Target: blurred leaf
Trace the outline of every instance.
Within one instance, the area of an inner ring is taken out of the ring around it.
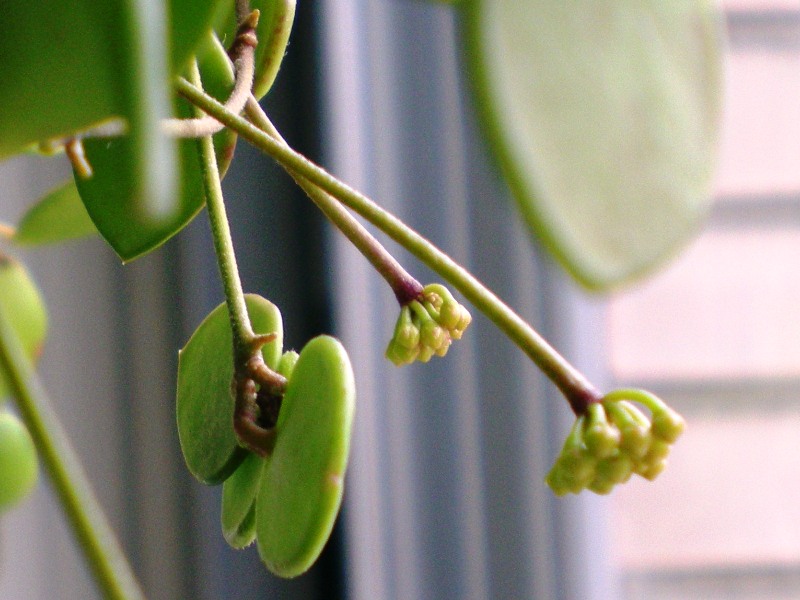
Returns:
[[[8,256],[0,254],[0,305],[18,337],[22,347],[33,363],[41,354],[47,331],[47,312],[41,293],[23,264]],[[0,368],[0,402],[12,393],[5,374]]]
[[[30,208],[21,220],[12,239],[16,243],[22,245],[36,245],[57,243],[96,234],[97,230],[86,211],[73,181],[68,181],[52,191]]]
[[[170,6],[172,73],[182,73],[197,49],[200,42],[207,33],[221,7],[232,3],[228,0],[170,0]]]
[[[675,252],[697,228],[699,220],[706,214],[720,117],[722,35],[715,3],[695,0],[603,1],[588,3],[553,2],[545,0],[474,0],[464,5],[466,50],[481,120],[492,148],[532,230],[578,280],[590,288],[607,289],[646,272]]]
[[[88,0],[65,2],[30,2],[26,0],[7,0],[2,3],[2,17],[0,21],[0,63],[2,70],[0,81],[0,157],[19,152],[32,143],[58,136],[63,136],[124,111],[123,95],[126,87],[118,56],[112,46],[115,30],[120,26],[119,3],[108,0]]]
[[[205,200],[195,140],[180,140],[179,145],[179,158],[181,166],[181,183],[177,196],[177,210],[166,219],[152,220],[139,209],[140,195],[131,183],[138,177],[133,170],[135,149],[128,137],[108,140],[86,140],[85,145],[86,156],[94,170],[93,177],[86,179],[75,176],[78,191],[89,215],[100,233],[124,262],[128,262],[159,247],[187,224],[202,208]]]
[[[158,220],[150,219],[139,210],[140,196],[132,182],[137,177],[133,170],[135,150],[128,137],[108,140],[86,140],[85,145],[87,159],[94,169],[94,175],[87,180],[75,175],[78,190],[88,213],[103,237],[125,263],[159,247],[189,223],[205,204],[205,198],[198,143],[193,138],[178,141],[181,179],[177,195],[177,210],[166,219]],[[233,70],[222,47],[212,43],[202,54],[201,74],[210,94],[222,100],[226,99],[233,87]],[[237,137],[226,129],[214,136],[220,170],[226,169],[232,157]],[[194,116],[192,107],[179,98],[177,113],[182,117]]]

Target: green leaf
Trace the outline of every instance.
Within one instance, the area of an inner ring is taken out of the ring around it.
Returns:
[[[86,209],[99,232],[124,262],[128,262],[159,247],[189,223],[202,208],[205,202],[196,140],[180,140],[179,145],[179,157],[181,168],[181,179],[177,197],[177,210],[166,219],[152,220],[140,210],[141,196],[132,183],[138,177],[133,169],[135,162],[133,156],[136,150],[128,137],[107,140],[95,139],[85,141],[85,154],[94,171],[93,177],[86,179],[75,174],[76,185]]]
[[[2,6],[3,17],[0,21],[0,64],[3,68],[0,83],[0,157],[19,152],[31,144],[45,139],[70,134],[123,111],[124,72],[120,68],[118,53],[112,46],[115,29],[120,26],[119,3],[108,0],[89,0],[66,2],[30,2],[26,0],[6,0]]]
[[[170,8],[172,73],[179,73],[184,71],[203,38],[208,32],[221,6],[229,4],[229,0],[171,0],[169,4]]]
[[[0,514],[21,501],[34,489],[38,478],[39,466],[35,445],[28,430],[17,417],[9,413],[3,412],[0,416]]]
[[[221,518],[223,536],[232,547],[240,549],[250,545],[256,537],[255,502],[261,481],[261,477],[266,460],[253,453],[249,453],[231,476],[226,479],[223,484]]]
[[[140,195],[133,183],[137,176],[133,170],[135,149],[127,136],[108,140],[85,140],[86,157],[94,170],[93,177],[86,179],[75,174],[76,185],[87,211],[99,232],[125,263],[157,249],[189,223],[200,211],[205,203],[205,198],[198,143],[193,138],[178,141],[181,179],[177,195],[177,210],[166,219],[154,220],[142,215]],[[200,67],[204,83],[210,94],[221,100],[225,100],[232,90],[234,81],[232,68],[223,48],[210,39],[210,33],[204,46]],[[226,129],[213,136],[220,170],[224,171],[230,163],[236,143],[236,135]],[[178,114],[182,117],[194,117],[192,107],[183,100],[177,100]]]
[[[151,111],[153,95],[165,94],[167,89],[166,50],[164,23],[170,22],[172,73],[181,72],[214,18],[221,0],[172,0],[168,6],[171,18],[167,20],[162,0],[73,0],[69,2],[30,2],[26,0],[7,0],[2,5],[3,17],[0,21],[0,63],[2,70],[0,91],[0,157],[20,152],[33,143],[70,134],[89,127],[112,116]],[[161,52],[164,70],[157,66],[155,71],[138,68],[151,62]],[[167,95],[160,100],[169,108]]]
[[[709,205],[709,189],[720,119],[721,85],[721,33],[715,3],[695,0],[603,1],[588,3],[553,2],[545,0],[477,0],[464,4],[466,51],[482,124],[528,224],[562,263],[583,285],[604,290],[644,273],[670,256],[697,228]]]
[[[34,362],[41,353],[47,330],[47,312],[38,288],[31,278],[26,268],[19,262],[6,255],[0,254],[0,305],[11,323],[27,356]],[[10,385],[4,373],[0,368],[0,401],[10,395]]]
[[[256,502],[256,537],[260,556],[271,572],[283,577],[294,577],[308,569],[317,558],[330,534],[341,503],[349,446],[355,396],[352,368],[345,350],[337,340],[325,335],[312,340],[304,347],[294,368],[285,392],[276,427],[276,440],[274,450],[264,469]]]
[[[233,428],[234,400],[231,393],[231,384],[233,376],[233,353],[231,329],[226,305],[222,304],[209,314],[196,330],[179,355],[176,411],[179,438],[184,457],[190,472],[200,481],[212,485],[220,483],[230,476],[246,457],[247,451],[238,444]],[[275,333],[277,338],[262,348],[262,354],[267,365],[274,369],[280,359],[282,344],[282,322],[280,312],[276,306],[262,297],[248,294],[245,299],[254,331],[261,333]]]
[[[56,243],[97,234],[97,230],[90,218],[81,200],[74,182],[68,181],[50,192],[43,198],[28,210],[21,220],[12,239],[16,243],[20,245],[39,245]]]
[[[254,96],[258,99],[262,98],[271,88],[276,78],[288,45],[295,14],[296,0],[252,0],[250,4],[251,8],[260,10],[259,21],[256,30],[258,41],[255,56],[255,75],[253,89]],[[221,38],[225,40],[233,40],[236,30],[235,15],[232,9],[222,15],[215,28]]]

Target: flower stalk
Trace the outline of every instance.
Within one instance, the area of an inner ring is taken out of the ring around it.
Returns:
[[[465,269],[432,243],[359,192],[351,188],[320,167],[247,120],[225,109],[223,105],[186,80],[178,79],[176,83],[177,91],[190,102],[224,124],[287,169],[299,174],[378,228],[452,285],[470,302],[483,313],[521,349],[563,393],[576,415],[584,414],[589,404],[600,401],[602,395],[585,377],[553,348],[527,323],[506,304]]]

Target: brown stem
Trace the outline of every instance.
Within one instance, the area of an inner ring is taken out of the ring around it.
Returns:
[[[402,266],[376,238],[340,203],[329,194],[292,169],[287,169],[290,175],[330,221],[340,230],[373,266],[389,285],[394,293],[399,304],[403,306],[421,298],[423,290],[422,284],[406,271]],[[247,117],[258,127],[285,145],[285,141],[261,108],[254,96],[250,96],[245,107]]]
[[[257,45],[256,30],[260,12],[256,10],[250,13],[239,26],[236,37],[229,51],[229,55],[234,64],[235,70],[235,84],[232,92],[225,104],[226,108],[236,114],[241,113],[251,93],[255,72],[255,49]],[[206,115],[202,117],[186,119],[167,119],[162,124],[162,128],[168,135],[181,138],[197,138],[214,134],[223,129],[224,125],[211,116]]]

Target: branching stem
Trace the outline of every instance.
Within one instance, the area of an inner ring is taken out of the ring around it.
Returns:
[[[234,250],[233,242],[225,207],[218,168],[211,136],[203,136],[197,142],[200,148],[201,163],[208,216],[213,240],[230,319],[236,363],[245,362],[251,354],[252,341],[255,337],[248,314]],[[196,63],[191,66],[191,76],[199,85],[200,75]]]
[[[224,124],[287,169],[300,175],[348,207],[396,241],[462,293],[464,297],[493,322],[516,344],[520,347],[563,393],[575,414],[583,414],[589,404],[600,400],[603,396],[583,375],[556,351],[526,322],[475,277],[429,241],[359,192],[351,188],[317,165],[241,117],[226,110],[221,104],[187,81],[180,78],[177,82],[177,91],[191,102]]]
[[[255,50],[257,43],[255,31],[259,17],[259,11],[255,10],[247,15],[239,26],[236,37],[230,49],[230,57],[233,62],[235,71],[235,86],[224,106],[231,112],[237,114],[241,113],[250,95],[253,84],[255,69]],[[212,135],[223,129],[224,124],[202,112],[201,116],[189,119],[167,119],[162,122],[162,128],[165,133],[174,137],[185,138],[198,138]]]
[[[207,209],[230,320],[233,342],[234,379],[232,385],[235,398],[233,428],[240,441],[252,451],[266,457],[274,444],[274,431],[265,429],[259,425],[258,418],[257,395],[260,387],[279,394],[286,386],[285,378],[272,370],[264,363],[261,351],[262,346],[274,338],[269,334],[257,334],[253,331],[237,266],[232,238],[226,213],[212,136],[206,136],[198,139],[206,199]],[[200,74],[195,62],[191,70],[191,76],[195,82],[200,83]]]

